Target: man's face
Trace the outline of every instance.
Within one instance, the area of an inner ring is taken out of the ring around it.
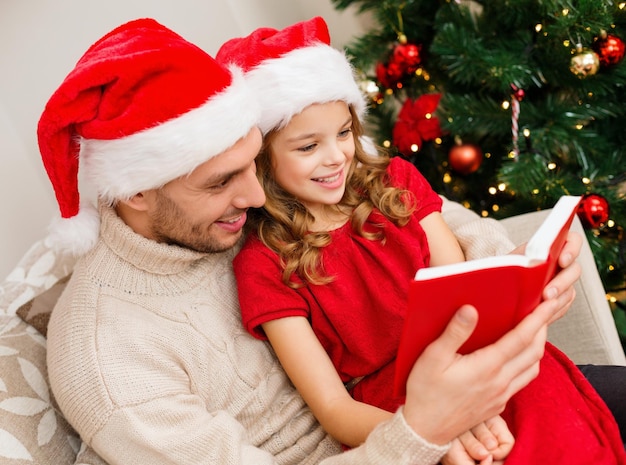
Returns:
[[[248,207],[261,207],[265,201],[265,196],[256,176],[255,158],[261,146],[261,133],[255,127],[248,135],[226,151],[199,166],[188,176],[182,177],[170,182],[160,189],[145,192],[151,206],[148,210],[150,237],[159,242],[178,245],[202,252],[212,253],[224,251],[234,246],[241,237]]]

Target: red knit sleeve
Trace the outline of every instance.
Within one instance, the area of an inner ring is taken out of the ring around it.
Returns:
[[[415,195],[416,201],[416,208],[414,217],[419,221],[429,214],[435,212],[441,212],[442,204],[442,199],[432,188],[428,182],[412,163],[399,157],[393,157],[391,160],[387,170],[391,178],[392,184],[398,187],[406,189],[410,191]]]
[[[282,281],[282,270],[278,255],[263,245],[259,239],[254,236],[250,236],[241,250],[232,262],[236,279],[243,326],[254,336],[263,340],[267,339],[260,324],[280,318],[292,316],[309,316],[309,307],[306,301],[298,291],[288,287]]]

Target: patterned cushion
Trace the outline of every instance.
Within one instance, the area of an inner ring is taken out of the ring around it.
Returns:
[[[2,315],[0,321],[0,461],[4,465],[29,463],[62,465],[72,464],[81,445],[81,441],[71,427],[58,412],[48,386],[46,363],[46,340],[37,330],[14,315]]]
[[[71,273],[76,260],[70,256],[60,254],[54,251],[45,240],[40,240],[31,247],[12,271],[0,285],[0,315],[15,315],[18,308],[49,289]]]
[[[47,336],[47,328],[51,313],[53,308],[64,289],[71,276],[70,274],[57,282],[49,289],[33,298],[19,307],[16,311],[17,315],[32,326],[45,337]]]
[[[75,261],[73,257],[56,254],[44,240],[35,243],[0,286],[0,464],[5,465],[32,463],[46,465],[107,465],[91,448],[85,445],[59,412],[48,386],[46,363],[46,342],[45,338],[50,313],[68,280]]]

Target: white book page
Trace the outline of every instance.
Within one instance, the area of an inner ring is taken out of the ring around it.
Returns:
[[[459,274],[486,268],[509,266],[531,267],[543,262],[547,259],[550,247],[565,223],[580,200],[580,196],[562,196],[555,205],[544,221],[533,235],[527,244],[525,251],[525,255],[513,254],[490,257],[435,267],[421,268],[415,275],[415,280],[426,280],[455,274]]]
[[[549,252],[551,246],[562,227],[569,218],[573,210],[580,201],[580,196],[563,196],[557,202],[548,216],[533,235],[526,245],[525,256],[542,260],[547,259]]]
[[[538,263],[524,255],[514,254],[505,255],[489,257],[462,262],[446,265],[419,269],[415,276],[415,280],[423,280],[464,273],[481,269],[508,266],[513,266],[528,267],[533,266],[533,262]]]

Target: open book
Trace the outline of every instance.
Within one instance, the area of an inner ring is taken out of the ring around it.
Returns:
[[[543,289],[557,272],[557,263],[580,200],[579,196],[562,196],[542,224],[527,243],[524,255],[508,255],[491,257],[442,266],[420,269],[410,284],[408,298],[408,309],[396,361],[395,390],[398,395],[404,394],[406,381],[414,363],[426,346],[441,334],[457,310],[464,304],[471,304],[478,310],[479,318],[478,324],[472,335],[460,349],[459,353],[466,354],[496,341],[518,323],[541,302]]]

